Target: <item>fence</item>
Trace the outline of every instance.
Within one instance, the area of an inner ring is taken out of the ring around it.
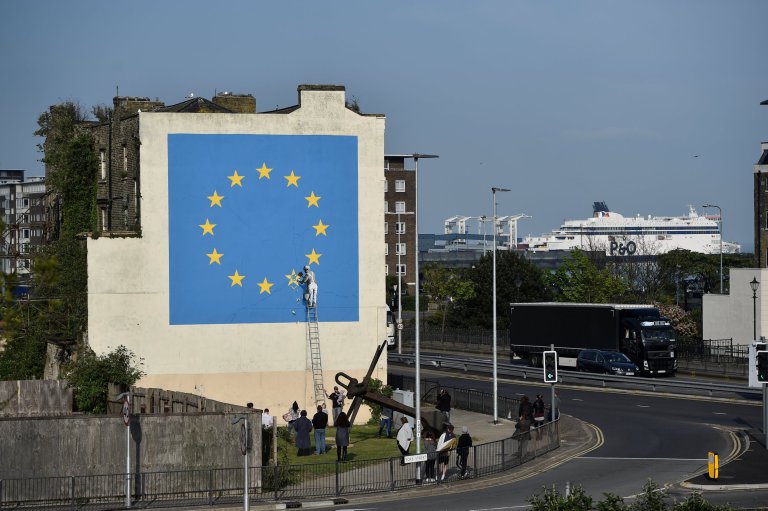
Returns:
[[[249,495],[251,499],[265,501],[336,496],[389,491],[426,484],[424,480],[435,468],[435,460],[402,466],[399,457],[391,458],[305,465],[259,466],[249,468]],[[0,509],[49,509],[53,510],[110,509],[125,502],[126,474],[13,479],[0,480]],[[131,500],[136,507],[206,505],[237,503],[243,500],[244,468],[232,468],[138,473],[130,476]],[[520,435],[471,447],[467,453],[467,471],[469,476],[477,478],[511,469],[559,447],[559,421],[555,421]],[[438,388],[450,388],[453,407],[481,413],[491,413],[493,403],[491,395],[478,391],[440,386],[436,381],[422,380],[424,402],[434,402]],[[448,480],[459,475],[457,451],[450,451],[448,455]],[[500,397],[499,409],[516,415],[518,403],[516,399]],[[413,378],[404,378],[402,388],[413,388]],[[417,469],[423,480],[416,481]]]

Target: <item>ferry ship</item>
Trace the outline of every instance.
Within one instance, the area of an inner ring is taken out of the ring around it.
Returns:
[[[721,249],[720,215],[698,215],[694,207],[690,206],[687,216],[646,216],[626,217],[609,209],[604,202],[595,202],[593,206],[593,218],[581,220],[566,220],[560,228],[550,233],[537,237],[523,237],[523,245],[527,245],[527,250],[535,252],[542,251],[571,250],[576,248],[592,251],[604,251],[608,256],[658,255],[677,249],[682,249],[707,254],[719,254]],[[722,241],[722,252],[727,254],[740,253],[741,248],[738,243]]]

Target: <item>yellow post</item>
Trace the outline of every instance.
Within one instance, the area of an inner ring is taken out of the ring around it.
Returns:
[[[711,451],[708,454],[708,475],[710,479],[717,480],[719,476],[719,454]]]

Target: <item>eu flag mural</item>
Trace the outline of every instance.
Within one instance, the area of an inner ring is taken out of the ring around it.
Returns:
[[[358,248],[358,150],[356,137],[299,135],[218,135],[172,134],[168,136],[169,250],[170,325],[210,324],[283,323],[305,320],[304,289],[298,276],[306,265],[313,271],[318,286],[317,301],[318,316],[321,321],[357,322],[359,301]]]

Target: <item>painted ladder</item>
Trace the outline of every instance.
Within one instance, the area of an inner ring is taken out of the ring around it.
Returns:
[[[309,344],[313,378],[315,405],[319,406],[323,404],[325,400],[325,394],[323,374],[321,358],[319,330],[318,326],[317,307],[307,307],[307,335]]]

